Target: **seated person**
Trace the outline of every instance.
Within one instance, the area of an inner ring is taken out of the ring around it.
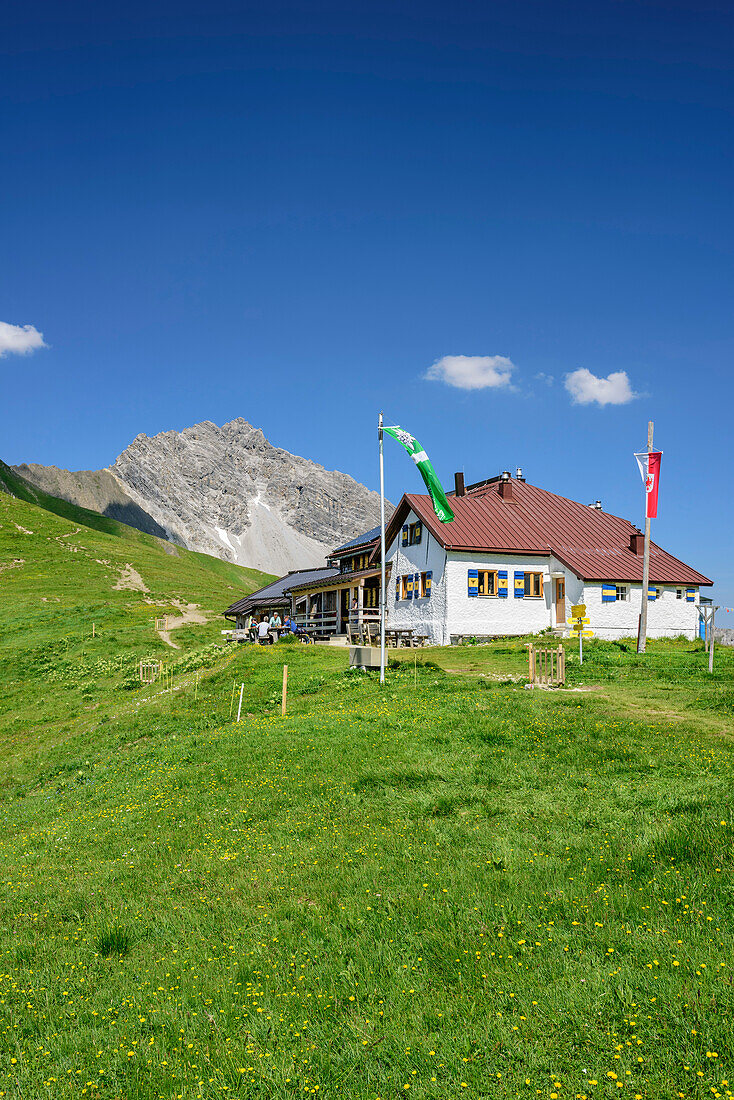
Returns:
[[[258,640],[260,645],[264,645],[273,644],[273,639],[270,633],[270,628],[268,618],[264,615],[258,626]]]
[[[270,628],[279,628],[283,625],[279,614],[277,611],[271,616],[269,623]]]
[[[291,617],[290,615],[287,615],[283,624],[286,631],[292,634],[298,633],[298,627],[295,621]]]

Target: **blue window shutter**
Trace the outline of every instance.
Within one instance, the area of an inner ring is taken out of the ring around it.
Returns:
[[[602,584],[602,602],[616,602],[616,585]]]
[[[497,593],[498,597],[506,598],[508,594],[508,570],[500,570],[497,575],[498,577],[498,586]]]
[[[420,573],[416,573],[414,577],[414,589],[415,599],[419,598],[421,593],[420,578]]]
[[[524,598],[525,592],[525,575],[524,571],[514,571],[514,594],[515,598]]]
[[[426,596],[428,599],[431,595],[432,583],[432,571],[428,571],[426,574]]]
[[[409,600],[413,598],[413,577],[410,573],[407,577],[407,597]]]
[[[656,601],[656,586],[648,586],[648,601]]]
[[[396,576],[396,601],[400,601],[400,589],[401,585],[400,584],[401,578],[398,576]]]
[[[402,527],[402,546],[407,546],[409,537],[409,528],[407,524]]]
[[[421,542],[422,534],[422,522],[417,522],[414,527],[414,541],[417,545]]]
[[[686,602],[695,602],[695,588],[686,588]]]
[[[478,570],[474,569],[468,569],[468,596],[473,597],[478,595]]]

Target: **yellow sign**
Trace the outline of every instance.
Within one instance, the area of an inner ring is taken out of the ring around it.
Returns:
[[[578,605],[572,605],[571,611],[572,617],[577,618],[585,615],[586,611],[586,604],[580,604]]]
[[[579,637],[588,638],[594,636],[594,631],[589,629],[575,629],[570,632],[570,637]]]
[[[583,617],[579,616],[578,617],[574,617],[571,621],[574,626],[590,623],[590,617]]]

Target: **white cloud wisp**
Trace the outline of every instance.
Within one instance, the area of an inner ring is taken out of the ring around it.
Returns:
[[[612,372],[606,378],[598,377],[584,367],[566,375],[564,384],[574,403],[583,405],[595,403],[601,406],[626,404],[638,396],[632,389],[627,373],[623,371]]]
[[[19,326],[0,321],[0,359],[9,354],[27,355],[40,348],[47,347],[43,339],[43,335],[32,325]]]
[[[472,390],[509,387],[511,383],[511,376],[515,366],[509,358],[501,356],[471,356],[457,355],[443,357],[435,361],[428,369],[424,376],[425,380],[437,380],[459,389]]]

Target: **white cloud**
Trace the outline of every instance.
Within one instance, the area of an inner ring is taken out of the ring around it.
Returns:
[[[543,372],[539,372],[535,374],[534,378],[539,381],[544,383],[549,386],[553,385],[554,381],[554,376]]]
[[[19,326],[4,322],[0,322],[0,359],[8,354],[27,355],[40,348],[46,347],[42,334],[32,325]]]
[[[461,389],[470,390],[509,387],[511,383],[511,373],[516,368],[510,359],[502,356],[444,356],[433,363],[424,375],[424,379],[442,381],[451,386]]]
[[[597,377],[587,369],[583,368],[567,374],[564,383],[575,404],[621,405],[629,402],[638,396],[631,388],[628,376],[625,371],[612,372],[605,378]]]

